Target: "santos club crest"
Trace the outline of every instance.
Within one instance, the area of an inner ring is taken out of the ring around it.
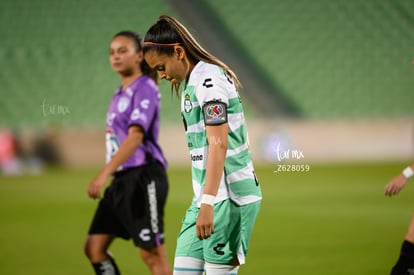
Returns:
[[[184,100],[184,108],[185,112],[189,113],[192,109],[192,105],[189,94],[186,94]]]

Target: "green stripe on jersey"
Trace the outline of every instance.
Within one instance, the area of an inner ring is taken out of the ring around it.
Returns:
[[[246,125],[244,124],[242,124],[240,128],[234,129],[230,132],[229,131],[228,142],[228,149],[232,150],[233,149],[240,147],[242,145],[247,145],[246,137],[242,134],[246,132]]]
[[[242,167],[244,167],[248,165],[251,161],[251,156],[248,150],[241,151],[241,152],[230,157],[227,157],[225,163],[225,170],[227,175],[233,173],[237,171]]]
[[[253,178],[253,180],[249,179],[245,179],[237,182],[233,182],[229,185],[233,193],[239,197],[252,196],[256,196],[261,197],[262,195],[259,188],[257,187],[256,182]]]
[[[195,181],[202,186],[204,186],[205,182],[205,175],[206,177],[205,170],[203,169],[199,169],[193,166],[192,169],[192,176]]]
[[[229,114],[238,113],[242,113],[243,109],[242,110],[242,105],[239,97],[237,97],[229,99],[229,105],[227,109],[227,110]]]
[[[206,132],[194,132],[186,135],[187,143],[188,146],[190,150],[198,149],[206,147],[208,144],[206,136]]]

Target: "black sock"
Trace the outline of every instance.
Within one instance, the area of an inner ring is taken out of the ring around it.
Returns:
[[[397,262],[393,268],[391,272],[391,275],[414,275],[414,244],[409,242],[405,240],[402,245],[399,258]]]
[[[110,258],[101,262],[93,264],[93,267],[95,271],[96,275],[119,275],[121,274],[114,260],[115,259]]]

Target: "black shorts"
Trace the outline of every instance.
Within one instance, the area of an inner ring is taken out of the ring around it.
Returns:
[[[168,192],[168,180],[165,169],[162,165],[156,163],[128,169],[127,170],[115,173],[114,178],[111,184],[105,191],[104,196],[100,201],[91,225],[89,230],[89,234],[108,234],[127,239],[132,238],[136,246],[146,249],[152,248],[164,243],[164,208]]]

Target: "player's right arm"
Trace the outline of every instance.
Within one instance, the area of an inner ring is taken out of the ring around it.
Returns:
[[[94,199],[101,197],[101,191],[103,186],[109,177],[111,175],[125,162],[129,159],[129,158],[142,142],[144,138],[144,133],[140,126],[133,125],[128,128],[128,136],[121,145],[116,153],[93,180],[90,183],[87,191],[89,196]]]
[[[413,176],[414,176],[414,164],[411,164],[411,165],[407,167],[398,175],[392,179],[390,181],[386,186],[385,189],[385,195],[390,196],[397,195],[407,183],[409,179]]]

